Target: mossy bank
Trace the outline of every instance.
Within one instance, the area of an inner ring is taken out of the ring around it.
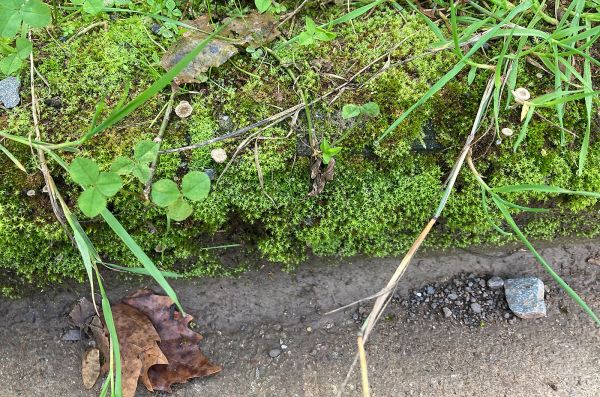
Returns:
[[[173,148],[210,139],[265,118],[301,102],[299,88],[303,89],[311,100],[337,87],[365,67],[346,89],[310,107],[316,137],[343,149],[336,157],[335,176],[318,196],[311,196],[310,157],[306,156],[307,123],[304,113],[263,130],[234,156],[237,148],[248,135],[195,150],[161,156],[156,177],[177,178],[189,170],[213,170],[215,177],[209,198],[194,205],[193,217],[168,228],[164,211],[143,200],[141,183],[131,180],[109,206],[133,237],[165,269],[174,269],[186,275],[228,275],[245,269],[246,261],[224,264],[220,257],[241,252],[294,267],[310,252],[319,255],[392,255],[404,252],[435,210],[446,177],[469,132],[488,76],[480,72],[469,86],[466,74],[455,80],[412,115],[378,145],[373,144],[389,124],[429,89],[457,60],[451,51],[430,52],[436,39],[419,16],[382,6],[367,16],[334,28],[337,39],[307,46],[271,44],[277,56],[240,53],[223,66],[211,70],[205,83],[182,86],[176,100],[190,101],[194,111],[188,119],[173,118],[164,135],[163,148]],[[171,41],[154,35],[150,18],[122,14],[105,16],[105,24],[77,36],[77,32],[91,23],[80,19],[35,34],[36,68],[46,81],[35,80],[41,109],[40,128],[44,141],[59,142],[79,137],[90,125],[97,102],[106,97],[107,111],[117,103],[126,85],[131,83],[130,97],[143,90],[163,72],[157,61]],[[0,279],[6,294],[22,283],[40,284],[84,276],[81,259],[52,213],[35,157],[21,147],[2,141],[26,166],[30,174],[21,173],[6,156],[0,156]],[[525,143],[515,152],[512,148],[514,137],[498,139],[484,124],[474,149],[475,165],[491,186],[521,183],[545,183],[575,190],[600,191],[600,144],[595,141],[599,120],[594,121],[588,162],[582,176],[576,176],[580,138],[567,133],[567,146],[561,146],[553,108],[533,119]],[[504,243],[511,239],[498,233],[485,216],[479,186],[466,170],[460,173],[455,192],[425,245],[435,248]],[[595,236],[600,230],[595,198],[545,196],[535,192],[513,196],[519,203],[551,208],[551,213],[514,215],[531,239],[548,239],[569,235]],[[107,166],[116,155],[129,156],[136,141],[155,138],[169,93],[167,89],[121,123],[85,144],[83,153]],[[134,266],[134,258],[100,220],[79,217],[105,262]],[[22,106],[12,110],[0,110],[0,128],[25,137],[32,134],[29,81],[23,72]],[[539,95],[552,88],[554,78],[523,62],[518,84]],[[380,116],[342,120],[341,107],[348,103],[362,104],[371,101],[380,104]],[[63,195],[74,209],[79,190],[52,161],[49,165]],[[584,107],[568,106],[564,128],[581,136]],[[323,22],[343,13],[342,8],[331,6],[325,10],[307,8],[301,12]],[[501,126],[519,130],[519,107],[501,111]],[[229,155],[228,163],[216,164],[209,154],[216,147],[223,147]],[[299,77],[293,83],[284,66]]]

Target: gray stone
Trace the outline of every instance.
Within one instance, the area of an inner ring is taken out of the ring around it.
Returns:
[[[0,100],[7,109],[13,108],[19,105],[20,101],[19,89],[21,84],[19,79],[15,77],[10,76],[0,81]]]
[[[269,355],[271,358],[275,358],[279,356],[282,352],[280,349],[273,349],[269,351]]]
[[[67,341],[74,342],[79,341],[82,339],[82,335],[80,330],[78,329],[70,329],[63,334],[62,339],[63,341]]]
[[[428,295],[433,295],[435,292],[436,291],[434,287],[432,286],[427,286],[426,291]]]
[[[458,295],[454,293],[449,293],[447,297],[451,300],[456,300],[458,297]]]
[[[477,314],[481,313],[482,309],[480,305],[481,304],[476,303],[472,303],[470,306],[472,311]]]
[[[451,317],[453,315],[452,311],[448,308],[447,307],[443,307],[444,317],[447,318]]]
[[[521,318],[528,319],[544,317],[546,314],[546,306],[544,300],[544,284],[540,279],[533,277],[526,277],[528,278],[510,279],[505,280],[504,286],[506,299],[510,310],[517,316]]]
[[[498,289],[503,287],[504,285],[504,280],[501,278],[497,276],[494,276],[490,278],[487,283],[489,288],[494,289]]]

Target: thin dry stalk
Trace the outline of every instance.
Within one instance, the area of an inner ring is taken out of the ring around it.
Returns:
[[[72,243],[75,244],[74,238],[70,233],[66,223],[66,219],[62,210],[57,203],[56,196],[55,185],[49,171],[44,153],[39,147],[37,150],[37,154],[40,164],[40,169],[43,175],[45,183],[47,187],[50,203],[54,214]],[[36,140],[41,141],[41,135],[38,116],[39,110],[37,99],[35,93],[35,68],[33,56],[32,52],[29,57],[30,59],[30,76],[31,104],[32,116],[35,130]],[[29,32],[29,39],[32,40],[31,32]]]
[[[470,133],[465,143],[453,168],[443,195],[437,208],[433,216],[419,235],[403,259],[375,302],[372,310],[361,329],[362,343],[366,343],[374,327],[381,316],[390,300],[392,292],[396,287],[400,279],[413,258],[439,217],[444,208],[453,189],[457,177],[471,148],[476,133],[487,110],[494,86],[493,78],[491,78],[482,97],[478,111]],[[347,380],[354,366],[353,363],[346,378]]]
[[[165,131],[167,126],[169,122],[172,111],[176,89],[173,84],[171,87],[171,93],[163,119],[158,134],[155,139],[155,142],[157,142],[159,149],[160,149]],[[156,156],[153,160],[150,167],[150,175],[148,180],[145,184],[143,192],[143,195],[146,201],[149,200],[152,182],[160,156],[158,152]]]
[[[364,347],[364,343],[362,335],[358,335],[357,340],[358,349],[361,368],[362,391],[363,397],[369,397],[370,393],[368,377],[368,371],[366,357],[366,353]]]

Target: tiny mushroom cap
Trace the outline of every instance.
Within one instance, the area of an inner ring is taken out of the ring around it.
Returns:
[[[505,127],[506,128],[502,128],[501,132],[504,136],[509,137],[513,135],[513,130],[511,128]]]
[[[521,104],[530,99],[531,96],[530,93],[526,88],[522,87],[518,88],[512,92],[515,98],[515,101]]]
[[[227,157],[227,154],[225,150],[221,148],[216,148],[211,151],[211,156],[214,161],[218,163],[222,163],[226,161]]]
[[[188,101],[182,101],[176,106],[175,111],[176,115],[181,118],[186,118],[190,116],[192,112],[193,108],[192,107]]]

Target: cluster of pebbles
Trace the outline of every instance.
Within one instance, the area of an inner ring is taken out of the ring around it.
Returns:
[[[456,321],[470,327],[479,327],[491,322],[506,321],[512,322],[516,321],[514,315],[510,310],[505,298],[504,285],[504,280],[498,277],[481,277],[471,274],[462,274],[446,283],[435,283],[423,286],[422,288],[411,291],[408,297],[404,298],[396,295],[392,298],[394,302],[408,309],[409,320],[423,318],[432,320],[441,316],[444,319]]]

